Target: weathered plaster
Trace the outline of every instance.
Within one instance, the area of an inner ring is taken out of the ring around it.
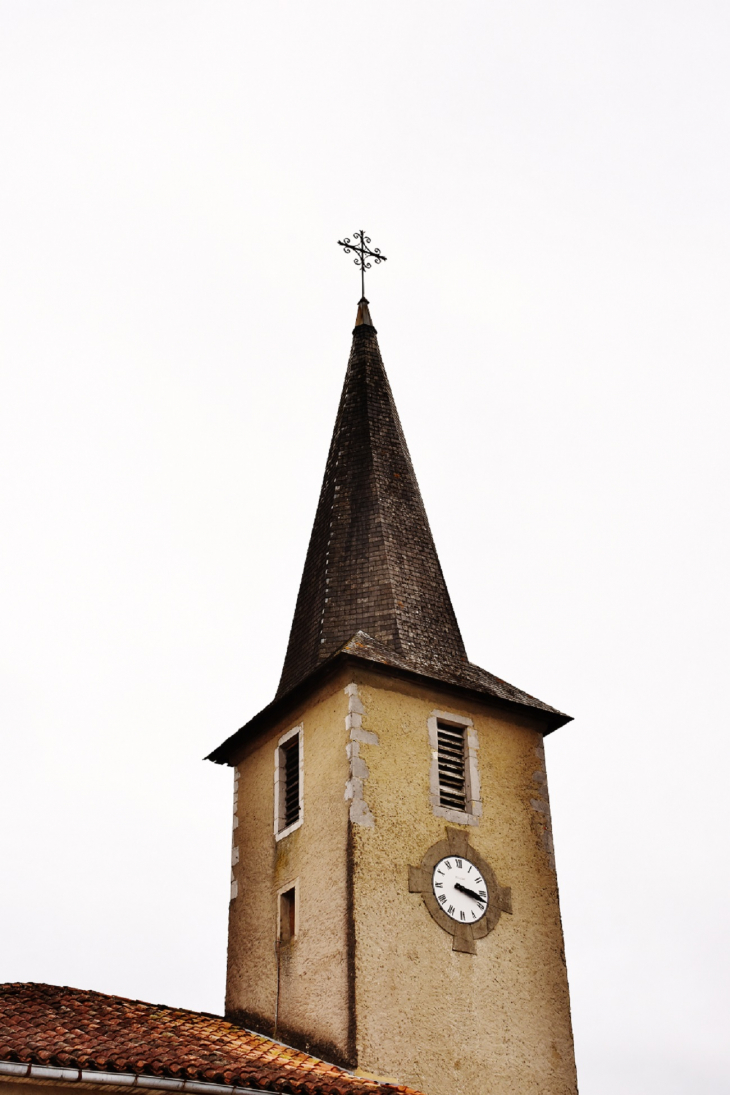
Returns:
[[[377,726],[380,748],[368,750],[367,800],[377,824],[369,829],[353,826],[353,914],[356,927],[355,981],[358,1067],[380,1075],[397,1075],[401,1081],[432,1095],[575,1095],[576,1083],[568,994],[555,874],[533,829],[535,786],[535,750],[543,744],[538,724],[467,697],[459,699],[434,687],[387,679],[363,670],[356,682],[364,709],[363,730]],[[420,864],[427,850],[445,838],[445,820],[434,816],[429,798],[431,753],[426,727],[434,708],[472,721],[479,746],[477,757],[483,812],[478,824],[461,827],[469,842],[491,866],[502,885],[511,887],[511,916],[503,916],[487,936],[476,940],[474,954],[452,950],[453,938],[431,917],[420,893],[409,893],[409,866]]]
[[[534,754],[538,759],[537,770],[532,773],[532,781],[535,786],[534,797],[529,801],[536,814],[535,822],[540,838],[542,846],[546,854],[549,866],[555,871],[555,855],[553,839],[548,787],[545,766],[545,754],[544,745],[541,743],[534,748]]]
[[[349,708],[343,689],[348,680],[340,678],[323,687],[296,710],[246,745],[238,762],[239,782],[237,842],[240,862],[233,868],[239,896],[230,906],[226,1013],[264,1034],[274,1034],[278,967],[279,993],[277,1037],[341,1064],[348,1064],[351,1040],[350,997],[347,964],[348,916],[347,876],[348,809],[342,790],[349,775],[345,723]],[[303,784],[303,823],[277,841],[273,830],[275,751],[282,736],[299,724],[303,726],[305,768]],[[278,947],[278,894],[297,882],[297,938]]]

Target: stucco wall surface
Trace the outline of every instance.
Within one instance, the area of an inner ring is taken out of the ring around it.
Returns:
[[[238,860],[233,869],[237,893],[230,906],[226,1011],[263,1033],[273,1034],[278,999],[277,1037],[340,1064],[351,1063],[350,1000],[347,963],[348,917],[348,806],[344,794],[350,768],[345,746],[348,698],[339,679],[309,700],[308,704],[247,747],[238,764],[237,826],[234,833]],[[303,824],[278,842],[274,835],[274,756],[279,738],[297,724],[303,724]],[[294,881],[298,888],[298,933],[296,939],[277,948],[277,894]]]
[[[565,962],[550,830],[542,737],[537,726],[474,701],[362,672],[356,674],[364,731],[377,735],[378,745],[361,744],[360,755],[369,772],[364,793],[374,824],[369,827],[352,825],[358,1066],[377,1075],[393,1076],[431,1095],[572,1095],[577,1091]],[[408,892],[408,865],[418,866],[429,847],[444,838],[447,821],[434,817],[429,802],[430,751],[426,721],[435,709],[472,719],[479,738],[478,758],[483,814],[478,825],[458,826],[495,871],[500,885],[511,887],[513,915],[503,914],[494,931],[476,943],[477,955],[452,951],[453,938],[433,921],[419,894]]]

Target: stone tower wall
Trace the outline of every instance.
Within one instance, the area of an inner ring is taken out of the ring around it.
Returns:
[[[567,982],[551,832],[542,736],[537,723],[476,699],[422,683],[409,683],[384,671],[346,666],[304,705],[248,746],[238,762],[238,819],[234,873],[239,892],[231,904],[227,1011],[254,1028],[273,1034],[278,982],[277,1037],[368,1075],[403,1082],[432,1095],[575,1095],[576,1083]],[[511,887],[511,914],[503,913],[493,931],[476,942],[476,955],[452,950],[453,938],[432,919],[420,893],[409,892],[409,868],[418,866],[430,847],[445,837],[446,827],[463,832],[471,845],[491,866],[501,887]],[[435,710],[473,721],[482,813],[475,824],[461,825],[433,812],[428,721]],[[304,729],[304,813],[302,826],[277,843],[273,834],[273,756],[279,737],[300,722]],[[297,880],[300,924],[297,940],[275,952],[277,891]]]
[[[363,745],[360,752],[369,772],[365,793],[373,827],[353,826],[357,1053],[360,1067],[377,1075],[392,1076],[430,1095],[571,1095],[577,1091],[567,980],[550,823],[542,735],[535,724],[454,694],[361,673],[357,679],[364,730],[377,732],[379,745]],[[444,839],[447,821],[434,815],[429,799],[430,750],[427,723],[435,709],[472,719],[478,738],[477,756],[483,814],[476,825],[456,826],[494,870],[501,886],[511,887],[512,915],[502,914],[493,932],[476,942],[476,955],[452,950],[453,939],[430,916],[419,893],[408,892],[409,866],[417,866],[430,846]]]
[[[348,896],[348,806],[343,795],[350,770],[346,746],[347,697],[339,680],[310,699],[305,709],[298,710],[246,747],[236,766],[236,825],[233,832],[233,897],[230,903],[226,1013],[245,1025],[340,1064],[352,1065],[351,980],[348,971],[349,903]],[[278,842],[274,834],[274,754],[280,737],[299,723],[303,726],[303,824]],[[277,903],[280,890],[296,882],[300,927],[296,939],[277,948]]]

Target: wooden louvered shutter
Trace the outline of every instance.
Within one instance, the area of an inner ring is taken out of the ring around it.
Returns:
[[[295,734],[282,748],[283,757],[284,791],[283,828],[287,828],[299,821],[300,811],[300,765],[299,734]]]
[[[466,808],[465,736],[465,731],[463,727],[454,726],[438,721],[437,725],[438,745],[439,800],[440,806],[464,812]]]

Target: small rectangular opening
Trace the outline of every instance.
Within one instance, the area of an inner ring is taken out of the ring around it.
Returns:
[[[437,720],[439,798],[440,806],[460,811],[466,811],[465,727],[454,726]]]
[[[296,937],[296,888],[293,887],[279,895],[279,938],[281,943],[287,943]]]

